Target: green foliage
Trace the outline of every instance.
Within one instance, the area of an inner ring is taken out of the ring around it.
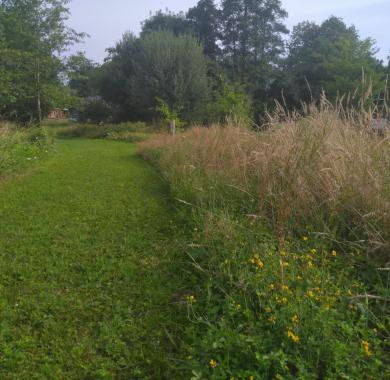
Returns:
[[[209,115],[210,121],[214,121],[224,123],[231,119],[241,122],[245,125],[249,125],[251,120],[251,102],[242,86],[235,84],[229,84],[228,82],[222,81],[219,89],[215,91],[213,99],[209,106]]]
[[[176,35],[189,34],[193,32],[191,25],[186,19],[184,14],[180,13],[176,14],[168,11],[164,13],[164,12],[160,10],[153,15],[142,23],[142,27],[141,36],[142,37],[149,33],[163,31],[168,31]]]
[[[104,99],[119,106],[118,115],[118,120],[152,120],[156,115],[157,98],[164,99],[170,109],[180,110],[182,118],[188,122],[195,121],[200,117],[207,98],[208,86],[206,68],[206,61],[201,47],[194,37],[187,35],[176,35],[169,31],[149,32],[140,39],[126,33],[123,39],[115,48],[110,50],[110,59],[103,67],[103,75],[101,79],[101,86]]]
[[[195,7],[191,8],[187,13],[187,19],[191,24],[193,31],[195,35],[203,45],[205,55],[215,60],[220,54],[220,49],[218,45],[219,35],[219,22],[220,12],[216,7],[213,0],[200,0]]]
[[[188,314],[192,324],[187,331],[191,344],[188,345],[189,364],[194,374],[194,379],[248,378],[259,379],[297,379],[340,378],[361,379],[362,375],[374,378],[386,378],[390,375],[385,341],[389,327],[386,323],[386,308],[376,302],[358,297],[372,291],[371,285],[377,281],[374,274],[369,283],[365,282],[356,267],[364,264],[353,258],[361,254],[352,250],[343,253],[349,258],[342,258],[327,241],[310,236],[307,242],[291,236],[284,250],[279,251],[271,233],[265,230],[263,225],[230,215],[216,208],[196,217],[199,232],[194,233],[195,244],[209,249],[196,248],[191,250],[191,258],[199,269],[197,284],[189,294],[195,297],[196,302],[188,302]],[[386,288],[381,287],[379,294],[386,297]],[[206,224],[207,231],[201,228]]]
[[[176,125],[177,129],[183,126],[183,122],[181,121],[179,116],[181,110],[179,109],[170,109],[169,105],[162,99],[160,98],[155,99],[157,100],[158,106],[156,107],[156,111],[160,113],[162,117],[164,122],[169,125],[172,121],[174,121]]]
[[[50,111],[53,101],[51,89],[56,86],[61,88],[60,75],[62,64],[57,55],[73,42],[79,40],[82,36],[66,26],[65,22],[68,15],[67,0],[3,0],[0,4],[0,23],[2,27],[0,31],[0,67],[2,91],[0,95],[1,115],[9,119],[13,119],[23,124],[40,122],[43,116]]]
[[[221,39],[223,45],[225,62],[227,63],[234,79],[247,80],[250,84],[251,76],[251,69],[256,67],[256,65],[270,65],[276,63],[279,56],[284,50],[283,34],[287,34],[289,30],[283,25],[283,21],[287,16],[287,12],[283,9],[280,0],[265,1],[247,0],[222,0],[221,19],[222,36]]]
[[[378,61],[374,56],[376,52],[373,40],[369,39],[361,40],[355,28],[347,26],[342,20],[335,17],[331,17],[320,25],[306,22],[301,23],[294,28],[290,44],[285,73],[286,81],[290,83],[286,95],[291,103],[296,104],[303,100],[310,101],[311,97],[318,100],[323,90],[332,101],[339,95],[354,94],[357,89],[358,100],[367,89],[370,81],[376,94],[383,89],[384,76]],[[362,87],[362,69],[369,80]]]
[[[72,89],[78,97],[90,97],[96,95],[96,85],[97,77],[98,65],[86,57],[84,53],[78,52],[78,53],[68,58],[66,65],[67,76],[69,81],[68,85],[70,89]]]
[[[119,141],[124,141],[132,143],[136,143],[144,140],[148,138],[150,134],[150,128],[145,124],[141,122],[126,122],[128,123],[96,125],[86,124],[68,125],[61,128],[57,128],[56,132],[56,136],[60,138],[78,138],[99,139],[103,139]]]
[[[0,180],[9,175],[18,172],[22,169],[26,169],[33,166],[37,162],[48,156],[52,148],[53,144],[50,134],[43,128],[22,129],[9,125],[0,125]]]
[[[92,97],[83,99],[77,109],[78,121],[85,123],[97,123],[104,122],[112,120],[114,113],[113,108],[106,101],[99,97]]]

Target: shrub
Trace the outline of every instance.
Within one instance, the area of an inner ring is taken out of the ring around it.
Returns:
[[[116,141],[138,142],[144,140],[148,137],[150,130],[143,122],[132,123],[128,122],[126,123],[101,125],[79,124],[63,128],[57,132],[57,136],[63,138],[80,138],[103,139],[118,140]]]
[[[53,144],[53,140],[45,128],[17,128],[10,124],[0,124],[0,179],[9,174],[15,172],[24,167],[29,166],[33,163],[45,157],[50,151]]]
[[[78,109],[78,118],[80,122],[85,123],[96,123],[105,122],[110,120],[114,117],[114,112],[111,106],[107,102],[102,99],[98,97],[90,97],[92,98],[87,98],[82,101]]]

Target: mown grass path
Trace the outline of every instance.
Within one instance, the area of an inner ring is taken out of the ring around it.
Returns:
[[[0,190],[0,379],[163,379],[169,377],[172,368],[177,367],[174,357],[177,318],[171,295],[178,290],[178,277],[175,273],[174,256],[180,250],[174,240],[177,234],[168,192],[152,169],[136,157],[134,147],[125,143],[85,140],[66,140],[58,143],[58,153],[32,174],[1,185]]]

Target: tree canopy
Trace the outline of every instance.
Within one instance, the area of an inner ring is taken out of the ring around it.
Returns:
[[[369,88],[380,98],[386,97],[385,81],[390,69],[376,57],[375,41],[369,38],[361,39],[355,26],[348,26],[341,18],[331,17],[320,24],[304,21],[295,26],[290,36],[285,24],[287,14],[280,0],[200,0],[186,12],[178,13],[158,11],[143,22],[140,36],[127,32],[115,46],[107,49],[108,55],[103,65],[94,63],[82,53],[78,53],[65,60],[60,55],[72,43],[83,37],[67,26],[68,0],[0,0],[0,116],[25,122],[38,122],[52,107],[72,102],[73,97],[89,99],[83,105],[93,104],[94,110],[101,105],[105,114],[112,114],[115,120],[151,120],[158,117],[158,108],[162,101],[172,114],[180,114],[187,122],[223,120],[234,112],[259,124],[278,98],[289,110],[300,106],[301,102],[316,101],[324,91],[330,100],[347,93],[359,96]]]
[[[0,55],[0,72],[7,73],[2,78],[2,104],[1,109],[3,117],[13,118],[22,122],[40,122],[42,118],[54,105],[58,93],[57,89],[61,86],[60,74],[63,68],[59,54],[63,52],[69,45],[84,37],[65,25],[69,14],[68,0],[1,0],[0,5],[0,22],[2,39]]]

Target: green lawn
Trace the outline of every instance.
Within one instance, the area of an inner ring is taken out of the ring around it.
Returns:
[[[33,173],[0,186],[0,379],[148,379],[181,378],[174,372],[180,368],[179,354],[175,347],[179,334],[180,319],[177,306],[182,298],[181,283],[175,263],[180,255],[180,232],[168,191],[152,169],[136,157],[134,146],[119,142],[83,140],[67,140],[58,142],[56,155],[39,166]]]

